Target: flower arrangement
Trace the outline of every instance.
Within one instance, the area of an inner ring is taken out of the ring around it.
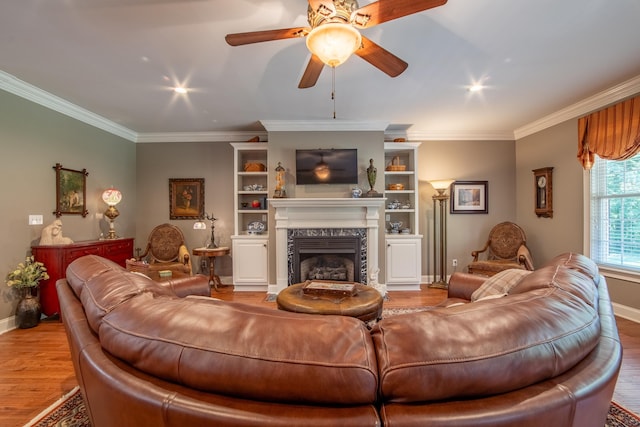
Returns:
[[[15,270],[9,273],[6,278],[6,283],[8,286],[12,286],[19,289],[37,287],[40,281],[49,279],[49,275],[47,274],[47,270],[43,263],[35,261],[34,256],[26,257],[25,263],[19,263]]]

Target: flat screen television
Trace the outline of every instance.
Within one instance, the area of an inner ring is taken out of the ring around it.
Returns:
[[[296,185],[322,184],[358,184],[357,149],[298,149],[296,152]]]

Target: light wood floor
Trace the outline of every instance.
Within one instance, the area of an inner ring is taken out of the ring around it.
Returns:
[[[23,330],[13,330],[0,336],[0,425],[6,427],[15,427],[22,426],[77,385],[74,375],[63,325],[59,321],[43,322],[35,328]],[[618,318],[618,326],[624,349],[622,369],[615,389],[614,400],[637,414],[640,414],[640,324]],[[412,307],[435,305],[445,298],[446,291],[424,287],[421,292],[390,292],[388,301],[384,303],[385,308]],[[265,293],[251,292],[233,292],[233,287],[225,286],[218,292],[213,291],[213,296],[226,300],[237,301],[276,308],[275,302],[265,302]]]

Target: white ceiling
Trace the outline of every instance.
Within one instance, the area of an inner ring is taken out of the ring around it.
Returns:
[[[305,90],[296,88],[310,56],[302,38],[234,47],[227,45],[223,37],[228,33],[306,26],[306,0],[2,0],[0,10],[0,88],[28,87],[24,92],[45,91],[55,105],[71,103],[124,130],[135,140],[146,135],[189,135],[242,132],[265,132],[259,120],[325,120],[333,117],[331,70],[325,67],[315,87]],[[427,138],[436,136],[512,138],[517,130],[593,95],[640,76],[640,0],[449,0],[446,5],[363,30],[364,35],[409,63],[409,69],[392,79],[355,55],[335,71],[335,109],[338,120],[387,122],[391,131]],[[174,94],[169,88],[182,83],[192,89],[185,97]],[[479,81],[487,87],[482,93],[470,93],[466,86]],[[371,2],[360,0],[360,7]]]

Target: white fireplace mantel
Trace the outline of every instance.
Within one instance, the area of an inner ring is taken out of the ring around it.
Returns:
[[[276,269],[277,293],[286,288],[288,283],[287,231],[292,228],[367,228],[367,263],[369,271],[374,271],[379,268],[378,257],[378,235],[380,212],[385,202],[385,198],[283,198],[281,199],[269,199],[269,203],[275,210],[276,258]]]

